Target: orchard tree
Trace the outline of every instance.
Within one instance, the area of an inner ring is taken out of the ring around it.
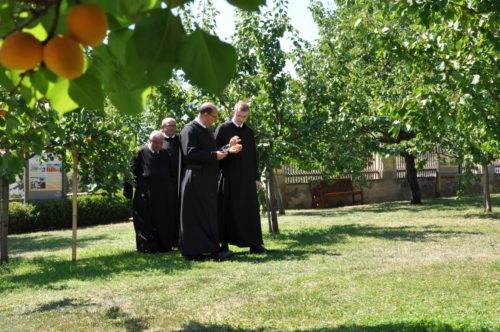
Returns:
[[[0,263],[8,261],[8,248],[7,243],[9,208],[9,184],[14,182],[16,177],[23,173],[26,161],[36,154],[40,155],[44,152],[54,153],[50,143],[54,137],[58,137],[63,133],[57,124],[57,113],[49,108],[47,103],[35,103],[32,107],[28,107],[20,95],[13,95],[3,90],[0,94]]]
[[[241,99],[251,102],[251,116],[249,120],[251,126],[255,129],[260,163],[265,170],[266,182],[266,199],[270,230],[275,233],[279,232],[276,210],[273,199],[279,194],[275,178],[275,170],[280,167],[290,154],[293,143],[289,142],[291,128],[297,124],[292,121],[294,114],[291,107],[291,100],[289,83],[291,78],[285,67],[288,56],[281,48],[280,39],[292,31],[287,14],[288,0],[275,0],[271,9],[260,15],[252,13],[239,12],[233,40],[238,56],[238,62],[235,76],[229,87],[226,99],[234,101]]]
[[[61,113],[81,107],[93,109],[104,109],[104,96],[108,97],[113,105],[122,112],[136,114],[141,112],[150,88],[166,82],[175,68],[183,69],[190,82],[216,94],[221,93],[232,77],[236,64],[236,53],[233,47],[198,27],[187,33],[180,17],[172,12],[173,8],[186,6],[192,0],[144,0],[90,1],[50,0],[26,1],[10,1],[0,7],[0,35],[5,38],[0,54],[0,59],[3,66],[0,71],[0,84],[8,89],[19,89],[30,106],[41,97],[49,98],[53,108]],[[260,6],[265,4],[265,0],[227,0],[232,4],[244,10],[258,11]]]
[[[236,62],[236,53],[233,47],[196,26],[188,34],[179,16],[172,13],[172,9],[188,5],[192,0],[93,1],[51,0],[25,0],[4,2],[0,7],[0,86],[2,90],[2,100],[9,96],[10,101],[3,105],[0,114],[0,130],[8,134],[0,138],[8,144],[0,147],[2,188],[8,188],[8,184],[22,168],[22,161],[28,155],[41,153],[48,137],[58,137],[51,132],[56,121],[36,122],[40,139],[31,139],[21,136],[10,139],[19,132],[31,132],[32,124],[24,118],[43,117],[50,113],[46,109],[56,109],[60,116],[70,110],[79,109],[103,110],[107,99],[120,111],[129,114],[139,114],[142,110],[151,87],[166,82],[175,69],[183,69],[190,82],[198,85],[215,94],[220,93],[232,77]],[[7,242],[8,190],[2,194],[2,246],[2,257],[7,257]],[[265,4],[265,0],[227,0],[232,4],[245,10],[258,11],[260,6]],[[16,149],[10,150],[11,144],[17,142]],[[19,100],[22,106],[15,104],[14,99]]]
[[[474,163],[481,165],[483,169],[484,209],[487,213],[492,211],[489,189],[488,165],[500,158],[500,88],[498,63],[500,58],[499,28],[500,24],[500,14],[497,1],[489,0],[474,0],[465,2],[427,1],[418,2],[402,1],[396,8],[385,8],[387,13],[392,12],[392,15],[419,33],[408,37],[408,46],[405,51],[418,61],[412,64],[415,70],[417,65],[429,67],[440,73],[440,79],[431,83],[437,87],[444,85],[451,92],[441,105],[441,112],[452,118],[448,123],[454,128],[458,128],[443,147],[447,150],[463,156]],[[435,98],[443,91],[435,87],[429,97]],[[456,142],[463,142],[459,146]]]
[[[77,197],[79,187],[91,191],[101,190],[110,195],[116,194],[123,185],[123,174],[129,173],[129,162],[133,156],[132,152],[135,147],[134,134],[129,123],[132,122],[129,116],[119,113],[110,106],[106,111],[83,109],[65,114],[59,122],[65,133],[53,143],[57,146],[62,146],[67,150],[61,152],[62,159],[66,165],[72,164],[72,260],[76,262],[77,236]]]
[[[497,2],[490,0],[452,1],[425,1],[402,1],[391,3],[384,3],[368,1],[349,1],[350,5],[362,6],[372,16],[381,16],[385,18],[386,24],[383,30],[375,31],[371,38],[390,52],[398,55],[413,75],[420,75],[425,85],[423,90],[408,90],[408,99],[425,106],[429,110],[436,114],[433,121],[435,130],[421,133],[428,140],[438,141],[445,152],[471,164],[475,163],[483,166],[484,202],[484,211],[491,211],[487,166],[500,157],[500,109],[498,64],[500,51],[499,34],[500,15]]]
[[[312,5],[313,15],[319,27],[320,38],[315,46],[306,48],[297,43],[298,49],[295,53],[303,98],[304,116],[315,128],[314,132],[322,136],[319,140],[319,148],[334,159],[324,167],[338,174],[359,174],[364,167],[371,163],[373,153],[400,155],[404,157],[406,164],[406,175],[412,194],[411,203],[421,204],[421,196],[417,178],[416,154],[434,148],[428,141],[422,140],[420,133],[433,130],[429,119],[433,113],[422,113],[420,105],[407,99],[407,91],[423,90],[422,74],[412,74],[402,62],[399,55],[388,51],[372,36],[374,31],[383,31],[387,20],[379,15],[371,15],[362,7],[350,2],[339,3],[335,9],[325,7],[318,2]]]

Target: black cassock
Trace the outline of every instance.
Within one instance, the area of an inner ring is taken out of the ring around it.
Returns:
[[[219,189],[219,224],[221,241],[242,247],[248,247],[263,244],[258,200],[256,186],[256,180],[260,180],[260,175],[258,169],[256,147],[253,130],[245,124],[241,127],[236,126],[232,121],[228,120],[217,128],[215,135],[217,146],[222,148],[234,136],[240,137],[243,148],[238,154],[230,154],[220,162]]]
[[[180,211],[179,193],[180,161],[180,157],[181,153],[179,135],[174,135],[176,136],[170,138],[164,137],[163,149],[166,150],[169,156],[169,162],[170,172],[172,180],[173,186],[175,188],[174,199],[176,203],[175,208],[175,223],[176,245],[177,247],[180,222]]]
[[[197,255],[220,250],[219,243],[217,212],[217,180],[219,163],[217,159],[215,139],[211,132],[193,120],[183,128],[180,134],[180,138],[183,161],[183,166],[181,179],[180,238],[180,248],[183,255]]]
[[[137,250],[142,251],[163,251],[170,250],[172,246],[177,245],[176,240],[175,214],[176,208],[175,193],[176,189],[172,182],[169,157],[167,152],[161,149],[159,153],[154,153],[145,145],[132,160],[132,171],[135,177],[136,188],[133,201],[133,220],[136,236]]]

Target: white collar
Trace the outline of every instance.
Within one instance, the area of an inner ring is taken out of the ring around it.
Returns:
[[[151,153],[155,154],[156,153],[152,148],[150,143],[148,141],[147,146]]]
[[[239,125],[235,120],[233,116],[231,119],[231,120],[233,124],[240,128],[244,125],[242,124],[243,125]]]
[[[201,121],[199,117],[197,117],[193,120],[202,126],[203,128],[207,128]]]
[[[177,135],[175,134],[172,136],[167,136],[167,135],[163,133],[161,134],[165,137],[163,138],[173,138]]]

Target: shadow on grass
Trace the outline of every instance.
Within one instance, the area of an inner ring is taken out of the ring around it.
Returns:
[[[147,320],[141,318],[133,317],[129,314],[121,309],[121,308],[117,306],[113,306],[107,310],[105,314],[105,318],[111,321],[115,326],[119,327],[123,327],[125,331],[142,331],[148,329],[149,327]]]
[[[122,273],[130,273],[140,275],[146,273],[150,274],[155,271],[160,273],[169,274],[175,271],[190,269],[194,263],[184,260],[176,252],[172,252],[164,254],[143,254],[136,252],[130,252],[128,251],[110,255],[105,255],[80,259],[74,263],[68,260],[61,261],[61,258],[47,257],[39,257],[31,259],[12,259],[8,264],[3,266],[0,270],[0,293],[20,286],[29,287],[42,287],[54,289],[58,286],[53,284],[61,281],[74,280],[86,281],[105,278]],[[22,274],[9,274],[13,270],[21,270],[18,265],[25,265],[29,264],[30,270]]]
[[[313,228],[303,229],[299,231],[282,233],[272,236],[277,240],[286,243],[287,247],[291,249],[321,244],[333,244],[343,242],[349,237],[369,237],[395,241],[410,241],[414,242],[433,241],[460,236],[471,235],[478,235],[483,233],[477,232],[468,232],[447,230],[443,230],[436,227],[430,226],[422,228],[416,228],[407,226],[397,227],[380,227],[368,225],[348,224],[319,229]]]
[[[28,315],[39,312],[58,311],[65,309],[70,308],[86,307],[96,305],[88,301],[83,301],[79,299],[71,298],[65,298],[61,300],[52,301],[39,306],[35,309],[23,314]]]
[[[17,236],[9,238],[10,253],[13,255],[36,251],[54,251],[71,248],[72,241],[71,237],[57,236],[46,236],[35,235],[31,236],[27,236],[17,237]],[[114,239],[113,235],[105,234],[95,236],[81,236],[78,240],[78,247],[82,248],[86,247],[94,242],[102,240],[110,240]]]
[[[0,292],[20,286],[37,287],[43,287],[51,289],[57,289],[65,286],[56,284],[61,281],[72,280],[90,280],[99,279],[122,273],[132,273],[142,274],[146,271],[168,274],[177,271],[190,269],[199,262],[186,261],[177,251],[165,254],[144,254],[128,251],[115,254],[97,256],[80,259],[75,263],[51,256],[28,259],[14,259],[0,269]],[[252,255],[241,252],[236,254],[230,261],[242,262],[263,263],[271,261],[304,260],[313,255],[334,256],[342,255],[334,250],[334,245],[346,241],[352,237],[369,237],[383,239],[391,241],[410,241],[414,242],[431,241],[461,236],[482,234],[478,232],[463,232],[448,230],[444,230],[431,226],[420,228],[415,228],[407,226],[397,227],[380,227],[369,225],[347,224],[318,229],[314,228],[307,228],[297,231],[281,233],[272,237],[285,247],[280,250],[273,250],[269,253],[262,255]],[[27,262],[30,267],[29,271],[19,274],[10,274],[14,270],[24,270],[18,269],[19,265],[25,265]],[[46,239],[48,246],[57,246],[61,245],[62,238]],[[105,240],[106,237],[86,238],[90,241]],[[39,243],[45,243],[42,237]],[[317,248],[322,245],[328,248]]]
[[[413,205],[408,202],[391,202],[379,203],[372,205],[361,205],[348,207],[340,209],[335,208],[301,211],[291,213],[296,216],[307,216],[330,217],[349,215],[355,213],[381,213],[403,211],[417,213],[424,211],[433,210],[447,211],[451,210],[456,211],[461,211],[473,208],[481,210],[483,205],[481,196],[466,196],[460,199],[452,198],[437,198],[425,200],[419,205]],[[492,198],[492,206],[500,206],[500,195],[494,195]],[[489,218],[497,219],[499,215],[485,214],[483,218]]]
[[[149,322],[145,319],[138,317],[134,317],[117,306],[112,306],[103,313],[103,318],[109,320],[114,325],[122,328],[126,331],[142,331],[149,328]],[[60,311],[84,307],[94,306],[97,304],[85,300],[70,298],[65,298],[61,300],[52,301],[39,306],[35,309],[24,313],[24,315],[28,315],[36,313],[55,311]]]
[[[392,332],[406,331],[423,332],[431,331],[438,332],[460,332],[469,327],[461,324],[456,324],[459,326],[454,326],[448,323],[422,320],[424,321],[410,322],[402,322],[388,323],[376,325],[351,325],[332,328],[328,327],[311,329],[297,329],[294,331],[313,332],[381,332],[379,331]],[[279,330],[267,327],[260,327],[248,329],[242,328],[236,328],[229,325],[224,325],[210,324],[206,325],[195,322],[191,322],[179,331],[188,332],[200,331],[207,332],[262,332],[279,331]],[[486,332],[492,331],[497,331],[497,329],[480,326],[477,330]],[[470,330],[476,330],[472,325]]]
[[[407,226],[397,227],[380,227],[369,225],[348,224],[344,225],[332,226],[328,228],[306,228],[296,231],[286,232],[270,236],[285,247],[279,250],[275,249],[266,254],[260,255],[253,255],[242,252],[238,252],[230,259],[233,261],[259,263],[263,263],[271,261],[290,260],[304,260],[313,255],[334,256],[341,256],[341,253],[334,251],[334,245],[345,242],[350,238],[355,237],[368,237],[382,239],[390,241],[428,242],[457,237],[483,234],[480,232],[465,232],[461,231],[445,230],[432,226],[417,228]],[[317,246],[330,247],[325,249]]]
[[[263,263],[273,261],[282,261],[303,260],[307,259],[311,255],[334,256],[341,256],[341,254],[330,250],[319,249],[305,250],[300,249],[286,250],[280,250],[272,249],[274,250],[269,250],[269,252],[265,254],[251,254],[240,252],[237,253],[232,257],[230,261],[242,262],[259,263]]]
[[[489,219],[500,220],[500,212],[492,212],[494,213],[469,214],[465,214],[464,217],[466,219]]]

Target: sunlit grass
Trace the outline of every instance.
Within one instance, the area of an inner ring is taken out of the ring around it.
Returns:
[[[71,231],[59,231],[13,236],[9,238],[12,259],[9,264],[0,267],[0,330],[11,331],[43,330],[69,330],[241,331],[496,331],[500,329],[500,213],[482,214],[480,197],[459,201],[448,199],[427,201],[421,207],[398,202],[327,210],[287,211],[287,215],[280,217],[281,235],[265,235],[265,244],[273,252],[262,256],[248,254],[248,248],[233,248],[237,253],[230,262],[186,262],[178,252],[146,255],[134,252],[133,224],[127,223],[79,229],[78,263],[71,263]],[[500,195],[495,195],[494,206],[500,206]],[[263,218],[263,229],[268,228]]]

